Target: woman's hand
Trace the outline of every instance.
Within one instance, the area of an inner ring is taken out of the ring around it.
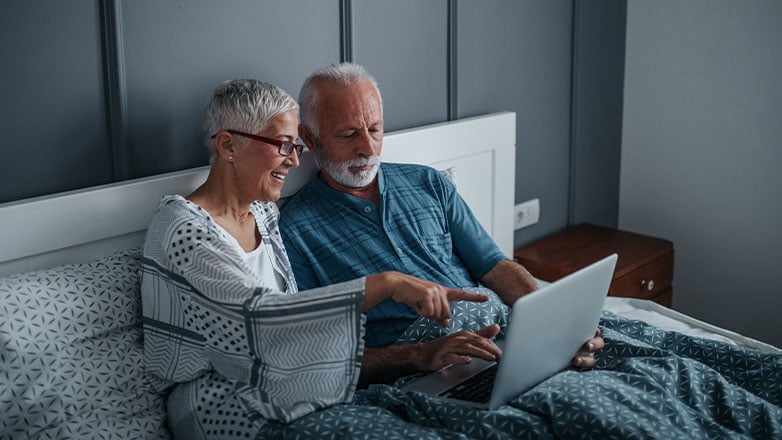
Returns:
[[[429,318],[444,327],[448,327],[448,321],[451,316],[449,301],[463,300],[480,302],[487,301],[488,297],[484,295],[446,287],[408,275],[397,272],[386,272],[368,276],[366,280],[364,310],[365,312],[370,308],[389,297],[396,301],[410,305],[422,316]]]

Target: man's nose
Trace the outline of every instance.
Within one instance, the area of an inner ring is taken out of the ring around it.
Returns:
[[[368,130],[362,130],[356,140],[354,147],[355,151],[360,154],[369,157],[377,154],[377,145],[378,141],[372,137]]]

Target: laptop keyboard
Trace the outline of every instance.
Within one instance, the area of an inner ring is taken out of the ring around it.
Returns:
[[[441,393],[440,396],[455,399],[468,401],[478,403],[488,403],[490,398],[498,367],[498,363],[484,370],[467,380],[456,385]]]

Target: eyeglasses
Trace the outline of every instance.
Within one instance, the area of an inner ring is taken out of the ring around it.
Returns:
[[[229,133],[246,137],[255,140],[267,143],[278,147],[278,154],[285,156],[290,156],[295,149],[297,157],[301,157],[304,146],[302,145],[286,141],[282,141],[275,139],[234,130],[223,130]],[[217,134],[210,137],[215,138]]]

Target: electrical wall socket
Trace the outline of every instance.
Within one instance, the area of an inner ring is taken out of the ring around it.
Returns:
[[[540,214],[540,206],[539,199],[534,199],[522,203],[515,206],[514,215],[514,230],[516,230],[538,223]]]

